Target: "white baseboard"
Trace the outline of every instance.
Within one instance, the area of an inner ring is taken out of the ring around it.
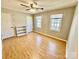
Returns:
[[[60,41],[67,42],[67,40],[63,39],[53,36],[40,32],[33,31],[36,33],[38,33],[46,36],[49,37],[60,40]]]

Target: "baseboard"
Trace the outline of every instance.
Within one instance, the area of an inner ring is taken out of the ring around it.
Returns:
[[[17,36],[12,36],[7,38],[1,39],[4,40],[15,37]]]
[[[45,34],[45,33],[33,31],[36,33],[46,36],[52,38],[57,39],[64,42],[67,42],[67,40],[63,39],[53,36]]]

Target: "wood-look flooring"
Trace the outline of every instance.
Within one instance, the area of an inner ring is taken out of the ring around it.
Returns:
[[[66,43],[61,41],[50,38],[36,33],[30,33],[27,35],[19,37],[15,37],[4,40],[3,39],[2,46],[3,47],[2,52],[3,53],[2,56],[3,58],[1,59],[67,59],[65,57]]]

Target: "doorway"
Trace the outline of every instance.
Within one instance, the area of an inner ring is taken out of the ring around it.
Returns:
[[[27,34],[31,32],[32,32],[33,28],[33,23],[32,16],[26,16],[26,30]]]

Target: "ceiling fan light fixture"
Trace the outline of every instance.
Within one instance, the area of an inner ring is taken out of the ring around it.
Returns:
[[[28,10],[31,12],[35,12],[37,10],[33,9]]]

